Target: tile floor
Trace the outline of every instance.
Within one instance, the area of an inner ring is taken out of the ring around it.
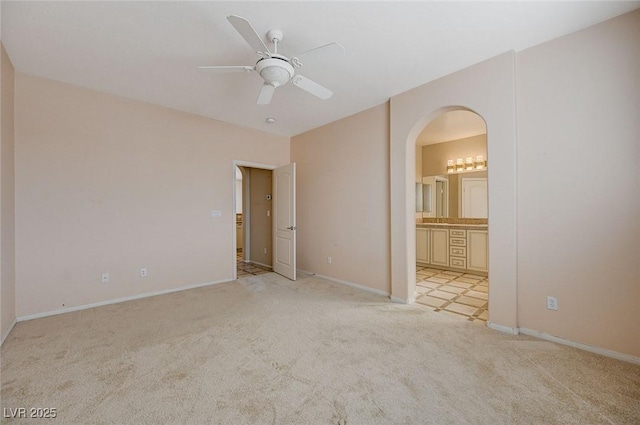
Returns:
[[[416,302],[433,309],[434,311],[463,317],[472,322],[486,322],[488,318],[488,278],[483,276],[452,271],[435,269],[417,265],[416,272]]]
[[[237,262],[236,260],[237,267],[237,278],[240,278],[252,275],[257,275],[267,273],[272,271],[272,268],[259,265],[251,263],[245,263],[242,259],[242,250],[237,250]]]

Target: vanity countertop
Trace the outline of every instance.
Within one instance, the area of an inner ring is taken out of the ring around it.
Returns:
[[[424,228],[431,227],[438,227],[459,228],[488,229],[488,224],[468,224],[446,223],[416,223],[416,227]]]

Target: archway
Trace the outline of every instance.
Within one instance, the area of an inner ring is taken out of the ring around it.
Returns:
[[[489,190],[491,197],[489,208],[489,225],[492,230],[492,237],[489,243],[489,263],[492,285],[489,296],[491,307],[490,327],[508,332],[517,333],[517,259],[516,222],[516,125],[514,52],[509,52],[394,97],[391,101],[390,192],[391,204],[391,233],[392,301],[409,303],[414,302],[415,272],[415,144],[417,136],[428,122],[443,112],[461,109],[471,110],[483,117],[488,129],[488,156],[492,161],[489,170]]]
[[[442,113],[429,122],[422,130],[416,140],[416,275],[415,302],[433,311],[448,313],[471,322],[487,323],[489,314],[488,291],[491,285],[488,276],[488,239],[489,235],[488,218],[487,129],[485,121],[480,115],[466,109],[460,109]]]

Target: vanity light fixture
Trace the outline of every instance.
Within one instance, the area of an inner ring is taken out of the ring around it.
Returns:
[[[448,160],[447,163],[447,173],[451,173],[455,172],[454,161],[452,160]]]
[[[474,160],[474,156],[470,156],[465,158],[457,158],[455,161],[451,159],[447,160],[447,173],[458,173],[468,171],[481,170],[486,169],[487,163],[483,155],[477,155]]]
[[[465,163],[465,170],[473,170],[474,168],[474,166],[473,157],[467,157]]]

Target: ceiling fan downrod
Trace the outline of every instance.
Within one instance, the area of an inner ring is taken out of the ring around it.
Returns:
[[[267,32],[267,36],[269,40],[273,43],[274,47],[274,53],[277,54],[278,52],[278,43],[282,41],[283,37],[283,32],[280,30],[276,29],[272,29]]]

